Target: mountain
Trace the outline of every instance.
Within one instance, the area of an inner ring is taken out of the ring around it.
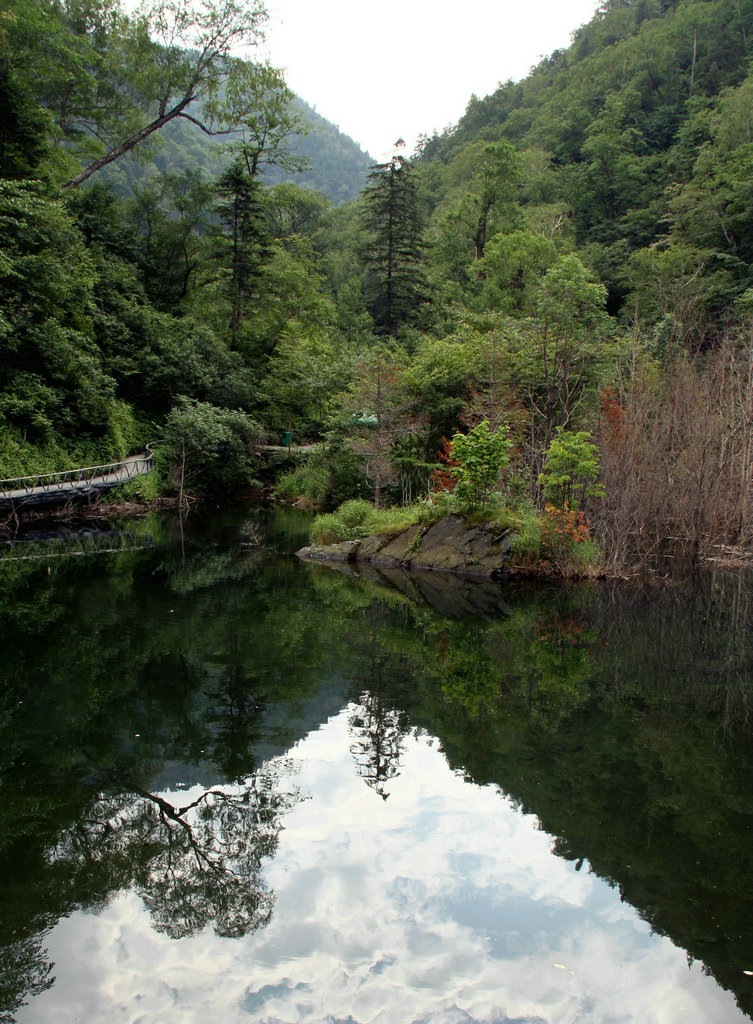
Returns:
[[[262,178],[268,185],[290,180],[303,187],[322,192],[335,206],[355,199],[364,185],[369,168],[375,161],[352,140],[301,98],[295,97],[291,110],[311,127],[309,134],[295,135],[288,148],[290,153],[305,159],[309,166],[300,172],[292,174],[279,167],[267,167]],[[130,195],[137,185],[141,186],[152,176],[158,174],[178,174],[186,170],[203,170],[206,178],[216,178],[227,165],[228,159],[225,153],[226,138],[209,136],[188,120],[177,119],[165,127],[153,148],[138,150],[102,171],[99,177],[122,196]]]
[[[626,277],[625,264],[637,251],[673,243],[694,251],[696,263],[717,274],[718,307],[753,283],[753,218],[750,196],[753,1],[746,0],[605,0],[591,21],[574,32],[571,45],[543,60],[522,82],[506,82],[484,99],[473,97],[457,126],[424,141],[419,163],[424,169],[426,211],[433,212],[473,178],[469,147],[505,140],[520,154],[522,169],[519,197],[529,215],[548,206],[550,219],[571,233],[576,247],[608,286],[610,311],[618,313],[635,283]]]

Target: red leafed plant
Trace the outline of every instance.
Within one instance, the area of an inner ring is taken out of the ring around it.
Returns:
[[[451,470],[459,465],[456,459],[453,458],[451,452],[451,441],[444,436],[442,449],[438,451],[438,457],[443,465],[434,470],[431,477],[435,491],[443,491],[450,492],[455,488],[457,481]]]
[[[614,386],[608,385],[602,390],[599,398],[601,415],[606,424],[610,440],[615,443],[623,441],[625,437],[625,420],[626,412]]]

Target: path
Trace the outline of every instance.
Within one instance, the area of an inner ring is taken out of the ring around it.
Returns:
[[[46,473],[0,481],[0,508],[12,508],[46,503],[63,502],[76,498],[85,497],[127,482],[135,477],[149,473],[154,467],[154,457],[148,445],[145,454],[130,456],[121,462],[54,473]]]

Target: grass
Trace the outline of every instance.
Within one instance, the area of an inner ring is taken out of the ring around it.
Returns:
[[[346,502],[333,512],[316,516],[312,524],[311,539],[316,544],[330,544],[359,539],[373,534],[396,533],[415,523],[424,521],[429,507],[426,503],[419,503],[402,508],[375,509],[370,503],[362,499],[353,499]]]
[[[397,533],[416,523],[428,525],[449,514],[462,515],[470,525],[490,524],[501,532],[515,534],[513,561],[517,567],[536,573],[573,578],[593,577],[601,573],[603,554],[598,543],[585,532],[585,536],[553,535],[545,514],[540,513],[530,502],[513,509],[491,503],[482,509],[466,510],[448,493],[440,493],[430,502],[424,501],[400,508],[396,507],[376,510],[369,502],[359,499],[348,500],[334,512],[317,516],[312,524],[311,537],[313,543],[325,545],[363,538],[370,535]],[[421,543],[417,536],[416,545]]]

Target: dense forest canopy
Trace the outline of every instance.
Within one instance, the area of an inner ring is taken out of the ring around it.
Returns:
[[[496,497],[518,513],[580,502],[613,565],[655,549],[669,536],[702,550],[751,541],[750,485],[753,468],[753,0],[607,0],[569,46],[545,59],[522,82],[505,82],[491,97],[471,99],[460,124],[373,168],[358,199],[344,203],[360,170],[344,143],[307,156],[319,177],[312,179],[302,142],[310,118],[273,67],[233,55],[237,43],[253,46],[264,30],[264,6],[224,0],[176,0],[127,16],[115,0],[1,0],[0,22],[0,476],[8,476],[124,454],[154,437],[164,437],[162,487],[189,485],[203,491],[247,487],[256,474],[255,447],[288,433],[320,445],[278,483],[278,494],[328,507],[353,496],[402,503],[454,485],[450,438],[484,424],[507,445]],[[333,167],[341,177],[327,197],[315,188]],[[551,529],[577,534],[574,521],[556,520]]]

